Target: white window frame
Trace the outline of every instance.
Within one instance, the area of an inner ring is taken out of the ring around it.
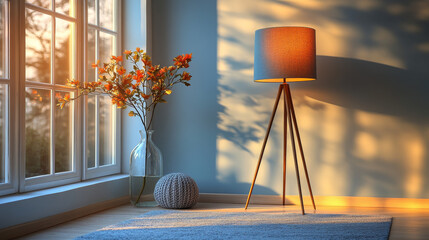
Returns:
[[[17,130],[16,126],[17,112],[13,107],[17,100],[17,89],[13,79],[17,79],[18,74],[11,66],[16,62],[14,56],[15,52],[11,51],[11,45],[17,38],[16,31],[10,31],[17,28],[17,23],[10,18],[12,9],[8,0],[4,4],[6,8],[5,15],[5,36],[7,36],[5,40],[6,50],[5,54],[6,70],[6,78],[0,79],[0,83],[6,85],[7,93],[5,112],[6,115],[5,120],[5,138],[6,142],[4,143],[5,157],[5,183],[0,184],[0,196],[16,192],[18,189],[18,185],[17,176],[18,166],[17,162],[11,160],[16,158],[18,149],[16,142]]]
[[[25,72],[25,37],[21,37],[22,41],[19,45],[20,53],[20,58],[21,64],[19,65],[21,74],[19,80],[19,95],[20,99],[18,108],[20,111],[19,125],[20,133],[20,188],[20,192],[24,192],[66,184],[80,181],[81,176],[79,156],[79,146],[76,144],[80,138],[80,124],[78,120],[80,117],[80,105],[73,102],[71,106],[74,110],[73,118],[72,122],[74,131],[72,142],[72,170],[64,173],[51,173],[47,175],[43,175],[29,178],[26,178],[25,173],[26,158],[25,154],[26,150],[25,141],[25,88],[30,87],[52,91],[51,96],[51,113],[50,117],[51,121],[50,132],[51,141],[53,141],[53,132],[55,129],[53,118],[56,104],[54,96],[55,91],[60,90],[71,91],[77,94],[77,92],[71,88],[66,86],[59,86],[54,83],[47,83],[30,82],[26,81]],[[21,0],[19,8],[21,25],[20,32],[20,36],[25,36],[25,13],[26,9],[35,10],[44,14],[52,17],[51,29],[53,37],[51,43],[51,78],[54,68],[54,64],[52,64],[55,60],[55,45],[55,22],[58,15],[62,18],[75,23],[76,49],[76,56],[75,60],[76,72],[76,78],[81,77],[81,66],[77,63],[80,56],[82,45],[79,41],[81,33],[77,30],[79,27],[77,22],[79,14],[79,6],[77,5],[75,17],[70,17],[66,15],[55,13],[54,12],[25,2],[25,0]],[[51,147],[50,151],[51,159],[51,166],[55,164],[55,152]],[[55,6],[53,0],[52,2],[52,10]]]
[[[84,129],[83,159],[84,166],[83,179],[90,179],[111,174],[118,173],[121,171],[121,117],[121,111],[112,105],[113,116],[112,121],[113,130],[111,139],[113,148],[112,151],[112,164],[110,165],[99,166],[100,161],[98,151],[99,134],[98,127],[96,129],[97,134],[95,144],[97,151],[96,150],[95,168],[87,168],[88,165],[86,153],[87,139],[87,123],[85,120],[83,129]],[[122,0],[116,0],[116,10],[113,15],[116,16],[116,22],[114,22],[114,30],[107,29],[100,26],[100,13],[99,8],[100,0],[95,0],[96,6],[95,5],[96,17],[96,25],[88,23],[88,17],[87,1],[85,0],[85,21],[84,28],[85,35],[84,39],[85,45],[88,41],[88,27],[89,25],[98,32],[102,31],[116,36],[116,55],[122,55],[121,42],[121,12]],[[97,32],[96,37],[96,52],[95,59],[98,59],[99,53],[98,42],[99,44],[99,35]],[[86,48],[85,49],[85,63],[89,62],[88,59]],[[88,109],[85,107],[84,113],[85,115],[84,119],[87,119]],[[84,71],[85,79],[88,79],[87,67]],[[98,109],[99,105],[98,95],[96,98],[96,109]],[[85,96],[84,103],[88,107],[88,97]],[[96,117],[96,121],[98,121],[98,117]]]
[[[29,191],[57,186],[108,175],[120,173],[121,169],[121,133],[120,110],[114,110],[111,119],[113,128],[112,135],[112,164],[95,168],[87,169],[87,165],[85,153],[85,117],[86,99],[82,98],[72,103],[76,109],[73,122],[75,126],[73,159],[73,171],[44,176],[29,178],[25,179],[25,88],[33,86],[44,87],[43,83],[25,83],[25,11],[26,5],[25,0],[5,0],[9,6],[9,24],[7,24],[9,33],[9,51],[8,55],[9,59],[9,80],[0,78],[0,84],[8,83],[9,99],[8,115],[6,121],[9,130],[7,134],[8,140],[8,172],[9,182],[0,185],[0,196],[12,193]],[[76,79],[86,79],[86,69],[87,13],[87,0],[76,0],[75,26],[76,36]],[[121,54],[121,0],[117,0],[116,17],[117,40],[116,49],[117,56]],[[67,87],[51,86],[47,89],[56,90],[71,90]],[[55,47],[55,42],[51,41],[51,49]],[[51,101],[55,101],[54,97]]]

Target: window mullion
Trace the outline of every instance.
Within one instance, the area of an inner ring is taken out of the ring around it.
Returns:
[[[99,133],[99,103],[100,99],[98,98],[101,97],[97,95],[96,97],[95,95],[95,168],[99,167],[100,158],[99,149],[99,142],[100,144],[99,138],[100,134]]]
[[[82,78],[85,82],[87,78],[87,64],[88,58],[87,49],[88,33],[87,35],[88,29],[88,14],[87,10],[88,0],[84,0],[82,5],[77,7],[78,10],[81,17],[79,22],[80,26],[83,31],[79,31],[84,34],[78,39],[84,42],[80,42],[82,51],[81,50],[83,61],[83,66],[79,66],[82,72],[78,75],[84,78]],[[82,116],[81,127],[81,133],[80,137],[82,138],[81,151],[83,152],[79,155],[82,159],[81,164],[81,169],[82,179],[86,179],[86,169],[88,165],[87,152],[88,141],[87,140],[87,123],[86,119],[88,115],[88,111],[86,106],[88,105],[88,96],[83,96],[82,100],[83,104],[80,102],[80,115]]]
[[[51,175],[55,174],[55,143],[54,139],[55,129],[55,123],[54,119],[55,109],[54,110],[55,102],[55,90],[56,89],[52,88],[50,94],[51,98],[50,105],[51,103],[50,110],[50,126],[51,124],[50,133],[50,157],[51,155],[50,164],[50,173]]]
[[[51,103],[50,110],[50,126],[51,124],[50,133],[50,157],[51,155],[50,164],[50,173],[51,175],[55,174],[55,144],[54,140],[55,128],[55,123],[54,119],[55,109],[54,110],[55,102],[54,104],[55,98],[55,86],[54,88],[55,82],[55,55],[56,33],[56,20],[55,16],[52,11],[50,14],[52,19],[51,42],[51,77],[51,90],[50,94],[51,98],[50,105]],[[55,1],[53,0],[52,1],[53,12],[55,9]]]
[[[54,10],[45,9],[45,8],[35,5],[34,5],[30,3],[25,3],[25,7],[29,9],[37,11],[45,14],[52,15],[58,18],[60,18],[67,21],[71,21],[75,22],[77,18],[70,16],[60,13],[54,12]]]
[[[100,26],[100,17],[99,4],[100,4],[99,0],[95,0],[95,7],[96,17],[96,21],[97,27]]]
[[[9,79],[11,78],[10,75],[10,52],[10,43],[9,39],[6,39],[6,43],[8,47],[5,48],[5,56],[9,57],[8,58],[5,62],[5,77]],[[11,36],[10,25],[10,19],[11,19],[9,11],[12,9],[9,3],[8,6],[8,10],[4,11],[5,15],[4,14],[4,19],[6,19],[5,29],[5,36]],[[4,57],[2,56],[0,56],[0,57]]]
[[[19,41],[16,47],[16,51],[20,54],[19,55],[16,62],[19,62],[18,66],[16,66],[18,75],[15,81],[17,89],[18,97],[18,101],[16,102],[18,114],[18,136],[17,141],[19,146],[18,149],[17,161],[18,163],[18,172],[19,192],[25,191],[25,161],[26,157],[25,130],[25,89],[26,85],[25,76],[25,37],[19,37],[21,36],[25,36],[25,0],[21,0],[15,2],[17,10],[15,13],[16,14],[15,19],[18,19],[16,28],[18,31],[17,38],[18,36]]]
[[[4,147],[5,153],[4,158],[5,156],[5,177],[5,182],[10,183],[12,179],[11,177],[12,173],[12,167],[11,160],[9,152],[9,146],[10,148],[9,141],[11,140],[9,128],[10,120],[9,122],[10,116],[10,106],[9,108],[10,101],[9,99],[11,95],[10,93],[10,89],[9,85],[6,85],[6,93],[7,97],[5,97],[5,111],[6,115],[5,120],[5,133],[4,131],[5,139],[4,137],[5,141]]]
[[[95,129],[95,144],[94,142],[95,150],[95,157],[94,162],[95,160],[95,168],[98,168],[99,166],[100,161],[99,144],[100,143],[99,138],[100,134],[99,133],[99,122],[100,124],[99,117],[99,104],[100,98],[99,96],[95,96],[95,125],[94,123]],[[100,54],[99,49],[100,34],[99,30],[96,30],[95,45],[95,60],[99,59]],[[96,0],[96,18],[97,26],[99,26],[99,14],[100,16],[99,7],[99,0]],[[96,80],[98,76],[97,73],[98,69],[95,69],[95,78]]]
[[[102,27],[101,26],[97,26],[92,24],[88,24],[90,27],[96,29],[97,31],[101,31],[109,34],[117,36],[118,34],[118,32],[113,30]]]

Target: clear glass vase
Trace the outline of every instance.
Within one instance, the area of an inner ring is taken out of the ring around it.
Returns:
[[[152,138],[153,130],[149,130],[146,135],[145,130],[140,130],[141,140],[133,150],[130,157],[130,195],[132,204],[137,207],[143,207],[156,206],[157,204],[153,197],[154,189],[157,182],[162,176],[163,172],[162,159],[161,153],[158,147],[153,143]]]

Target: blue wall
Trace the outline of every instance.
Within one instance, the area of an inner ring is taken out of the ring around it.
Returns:
[[[316,195],[429,198],[429,157],[427,147],[429,143],[429,98],[426,92],[429,88],[429,18],[427,11],[429,3],[420,1],[308,1],[255,0],[251,1],[229,0],[208,1],[190,0],[158,0],[152,2],[153,56],[155,63],[170,64],[173,57],[183,53],[193,53],[190,71],[193,77],[191,87],[180,86],[167,98],[168,103],[158,107],[155,119],[156,141],[164,155],[165,172],[183,172],[193,177],[203,193],[231,193],[244,194],[248,192],[278,85],[253,82],[253,51],[254,31],[260,28],[276,26],[306,26],[316,28],[318,80],[311,82],[290,84],[293,97],[314,193]],[[266,150],[254,194],[279,194],[281,190],[282,108],[280,108]],[[288,155],[287,192],[296,196],[297,191],[291,155]]]
[[[146,13],[147,9],[146,0],[134,0],[130,1],[123,1],[122,18],[123,19],[122,26],[122,33],[123,37],[122,46],[123,50],[134,50],[137,46],[143,49],[147,49],[150,41],[146,32],[151,30],[146,26],[148,25]],[[122,152],[122,172],[128,173],[129,165],[130,153],[140,140],[139,130],[143,130],[143,126],[138,118],[131,118],[127,115],[131,109],[127,109],[122,112],[121,120],[122,124],[122,136],[121,140]],[[132,66],[127,65],[128,68]]]

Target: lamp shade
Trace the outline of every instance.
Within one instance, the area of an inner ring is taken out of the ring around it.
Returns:
[[[308,81],[316,79],[316,64],[315,29],[304,27],[275,27],[260,29],[255,32],[254,79],[257,82],[283,82]]]

